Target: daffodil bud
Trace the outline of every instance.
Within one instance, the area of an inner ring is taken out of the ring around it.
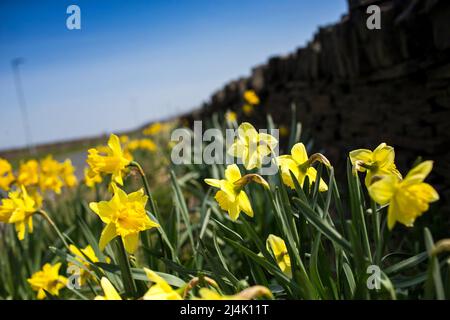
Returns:
[[[319,153],[315,153],[309,157],[308,161],[310,164],[311,165],[316,162],[320,162],[324,164],[327,167],[331,167],[331,165],[329,161],[323,154]]]
[[[234,181],[234,185],[240,189],[242,189],[248,184],[251,182],[254,182],[263,186],[264,188],[269,189],[270,189],[269,185],[266,180],[259,175],[257,174],[247,174],[235,182]]]
[[[435,256],[443,252],[450,252],[450,239],[442,239],[436,243],[431,253],[431,255]]]
[[[273,295],[269,289],[263,286],[257,285],[258,286],[253,286],[243,290],[235,296],[236,298],[244,300],[250,300],[261,297],[266,297],[272,299],[273,299]]]

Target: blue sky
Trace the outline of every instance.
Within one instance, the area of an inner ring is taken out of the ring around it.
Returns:
[[[0,149],[23,146],[26,141],[16,94],[11,64],[12,58],[23,57],[26,61],[20,67],[31,123],[32,142],[37,143],[56,141],[126,129],[197,107],[228,81],[249,74],[251,67],[265,62],[270,56],[287,53],[306,43],[320,25],[336,22],[347,9],[346,0],[319,1],[303,0],[189,0],[133,1],[101,0],[69,1],[61,0],[45,1],[0,0]],[[66,25],[66,7],[76,3],[81,9],[81,30],[67,30]]]

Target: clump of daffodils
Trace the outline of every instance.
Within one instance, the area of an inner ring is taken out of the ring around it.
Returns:
[[[350,159],[356,171],[362,172],[366,172],[365,183],[371,198],[377,203],[381,205],[388,205],[387,225],[389,229],[393,229],[396,223],[399,222],[408,227],[412,227],[416,218],[420,216],[429,209],[429,204],[438,200],[439,196],[435,189],[424,181],[431,171],[433,166],[433,161],[426,161],[421,163],[409,171],[404,179],[395,165],[395,152],[393,147],[389,146],[385,143],[381,143],[373,152],[367,149],[360,149],[350,152]]]
[[[360,149],[350,152],[349,159],[353,167],[348,177],[352,219],[342,218],[339,225],[334,223],[334,211],[348,206],[342,205],[333,169],[328,159],[321,152],[308,155],[304,143],[296,142],[287,154],[276,155],[275,150],[279,142],[273,135],[258,132],[252,124],[245,122],[238,126],[236,113],[229,111],[224,115],[228,125],[238,129],[238,134],[227,152],[242,162],[210,172],[202,168],[185,176],[185,182],[208,172],[221,179],[204,179],[205,184],[214,188],[214,199],[194,180],[195,194],[171,174],[174,197],[174,217],[159,209],[143,168],[133,157],[139,158],[138,149],[161,154],[157,147],[163,145],[157,137],[169,127],[166,123],[155,123],[143,130],[146,137],[110,136],[107,145],[89,149],[84,178],[87,186],[95,189],[80,188],[64,197],[64,210],[43,201],[45,195],[57,197],[67,188],[73,188],[78,184],[75,168],[70,160],[59,162],[51,156],[23,161],[15,169],[6,159],[0,159],[0,221],[15,229],[11,236],[23,241],[27,233],[34,233],[29,241],[19,242],[20,250],[10,250],[15,259],[38,247],[33,244],[49,236],[42,230],[34,230],[36,215],[45,219],[63,244],[52,241],[49,251],[59,254],[38,271],[34,262],[26,263],[28,289],[22,292],[36,294],[37,299],[56,298],[70,282],[60,270],[78,268],[76,284],[86,287],[76,295],[97,300],[137,299],[142,300],[239,300],[285,298],[345,298],[353,287],[364,292],[366,277],[352,272],[372,261],[378,264],[387,250],[380,216],[385,212],[386,225],[391,231],[397,223],[410,227],[440,198],[437,192],[426,180],[433,169],[433,161],[425,161],[416,165],[404,176],[396,169],[394,148],[382,142],[375,150]],[[427,246],[430,266],[440,266],[434,259],[450,250],[450,239],[444,239]],[[72,227],[66,198],[73,195],[76,214],[83,232]],[[281,181],[263,175],[264,160],[269,160],[279,171]],[[52,207],[64,218],[66,234],[61,231],[45,210]],[[261,102],[255,92],[250,90],[243,95],[247,105],[252,109]],[[328,173],[329,185],[318,175],[317,162]],[[131,167],[142,179],[124,180]],[[184,202],[185,191],[203,201]],[[381,291],[362,293],[371,298],[386,293]],[[356,239],[351,236],[361,235],[361,247],[354,247]],[[437,282],[440,275],[430,268],[432,280]],[[360,187],[359,174],[364,174],[364,191]],[[83,199],[82,192],[87,192],[94,201]],[[38,257],[48,261],[48,256],[32,252]],[[371,202],[369,207],[364,198],[365,190]],[[97,228],[92,222],[102,224],[102,230]],[[107,246],[115,239],[117,247]],[[83,246],[74,245],[86,241],[90,243]],[[348,285],[340,276],[350,278]],[[275,288],[273,292],[259,283]],[[90,209],[95,215],[83,215]],[[349,237],[341,230],[353,232]],[[59,256],[67,261],[55,262]],[[390,271],[384,270],[387,278],[391,276]],[[337,263],[329,269],[326,263]],[[165,274],[173,269],[178,274]],[[374,220],[366,219],[365,212]],[[395,288],[390,292],[395,299]],[[314,183],[314,192],[308,191]],[[253,219],[240,217],[241,213]],[[213,262],[207,255],[212,252]],[[330,256],[328,250],[336,250]]]
[[[158,149],[156,145],[151,139],[145,138],[144,139],[140,139],[132,140],[126,145],[127,151],[132,152],[139,149],[141,150],[145,150],[150,152],[154,152]]]
[[[9,191],[13,185],[17,186],[19,188],[23,186],[30,190],[37,191],[38,189],[43,193],[50,191],[60,194],[63,187],[72,188],[76,186],[78,182],[75,173],[75,168],[69,158],[63,162],[59,162],[52,157],[52,155],[49,155],[39,161],[34,159],[31,159],[25,162],[21,162],[16,175],[14,175],[11,164],[4,159],[0,159],[0,190]]]
[[[40,162],[40,174],[39,185],[42,191],[50,190],[55,192],[56,194],[60,194],[63,186],[74,187],[77,183],[77,179],[74,173],[75,169],[72,164],[70,160],[67,160],[62,164],[55,160],[54,160],[52,156],[48,156]]]

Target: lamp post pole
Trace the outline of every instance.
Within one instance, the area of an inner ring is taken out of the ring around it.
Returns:
[[[21,77],[20,76],[19,65],[24,63],[23,58],[16,58],[11,61],[14,76],[15,86],[22,118],[23,125],[24,129],[26,144],[30,154],[35,154],[35,149],[32,143],[32,140],[30,126],[27,109],[26,101],[22,85]]]

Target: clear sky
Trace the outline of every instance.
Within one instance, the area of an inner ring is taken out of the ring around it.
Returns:
[[[134,1],[102,0],[62,0],[46,1],[0,0],[0,149],[23,146],[26,140],[15,88],[11,62],[13,58],[22,57],[25,61],[20,67],[31,125],[32,142],[37,143],[56,141],[126,129],[197,107],[215,91],[230,80],[249,74],[251,67],[265,62],[270,56],[290,52],[310,40],[318,26],[336,22],[347,9],[346,0],[159,0]],[[81,9],[81,30],[66,29],[67,7],[76,3]]]

